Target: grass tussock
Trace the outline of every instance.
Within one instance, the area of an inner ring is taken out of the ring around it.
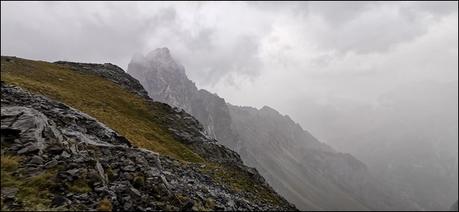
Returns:
[[[75,181],[69,186],[69,191],[76,193],[87,193],[92,191],[91,187],[88,184],[84,179],[79,179]]]
[[[20,157],[18,156],[6,155],[2,155],[1,158],[1,166],[2,170],[9,171],[15,170],[18,166],[19,165]]]
[[[106,198],[105,198],[101,200],[98,205],[97,210],[98,211],[112,211],[112,205],[110,200]]]

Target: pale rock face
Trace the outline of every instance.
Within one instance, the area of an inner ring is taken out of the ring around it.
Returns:
[[[167,48],[159,48],[149,53],[145,56],[140,55],[136,55],[128,65],[128,73],[139,80],[153,100],[163,102],[175,107],[181,108],[195,117],[202,123],[208,134],[212,137],[217,139],[228,146],[233,146],[235,136],[231,128],[231,119],[225,101],[221,98],[204,90],[198,90],[194,82],[188,79],[183,66],[175,62]]]
[[[188,112],[191,112],[191,97],[194,96],[197,91],[195,84],[188,80],[185,74],[184,68],[173,60],[167,48],[160,48],[162,49],[157,49],[151,52],[144,57],[139,55],[128,65],[128,73],[139,80],[152,98],[157,101],[166,102],[173,106],[181,108]],[[171,82],[176,82],[178,86],[170,86]]]
[[[202,124],[209,135],[217,139],[221,143],[239,153],[244,163],[257,169],[273,188],[300,209],[305,210],[409,210],[418,209],[415,205],[395,191],[382,183],[371,175],[364,164],[350,155],[337,152],[327,145],[319,141],[287,116],[281,115],[278,111],[266,106],[259,110],[255,108],[233,106],[220,97],[205,90],[198,90],[193,82],[187,78],[184,68],[173,60],[168,49],[163,48],[154,50],[145,56],[139,55],[133,58],[128,67],[128,73],[139,80],[153,99],[181,108],[193,115]]]

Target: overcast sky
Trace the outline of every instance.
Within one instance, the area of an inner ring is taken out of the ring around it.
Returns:
[[[110,62],[125,68],[135,53],[146,53],[158,47],[168,47],[175,58],[184,65],[188,75],[200,87],[217,93],[231,103],[259,107],[267,105],[293,117],[301,117],[301,111],[311,103],[322,105],[337,105],[343,102],[357,102],[370,105],[379,104],[381,95],[406,84],[425,81],[446,82],[452,81],[457,84],[458,70],[458,19],[457,2],[300,2],[293,3],[273,2],[266,3],[224,2],[175,3],[151,2],[138,3],[86,2],[77,3],[61,2],[5,2],[1,1],[1,54],[50,61],[64,60],[87,62]],[[297,122],[307,125],[307,120],[296,118]]]

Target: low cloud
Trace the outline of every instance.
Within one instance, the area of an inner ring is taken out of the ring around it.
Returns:
[[[50,61],[63,60],[93,62],[111,62],[125,68],[135,53],[145,54],[156,48],[166,46],[177,60],[185,66],[188,76],[201,87],[217,92],[235,102],[259,105],[276,101],[272,94],[288,92],[300,97],[306,95],[320,99],[343,97],[371,101],[384,91],[384,86],[393,87],[404,82],[431,78],[436,80],[453,79],[458,73],[450,70],[457,68],[457,40],[457,2],[297,2],[190,2],[146,2],[142,3],[110,2],[2,2],[1,36],[2,54]],[[243,88],[253,90],[254,98],[239,95]],[[271,94],[262,94],[271,89]]]

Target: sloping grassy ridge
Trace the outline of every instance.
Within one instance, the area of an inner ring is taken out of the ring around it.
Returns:
[[[175,140],[161,124],[158,116],[164,115],[162,108],[149,103],[144,99],[122,88],[116,84],[108,80],[92,74],[88,74],[74,71],[65,66],[41,61],[37,61],[1,56],[1,80],[13,85],[17,85],[35,93],[44,95],[73,107],[92,116],[124,136],[136,146],[147,149],[185,161],[194,162],[203,162],[203,159],[188,148],[183,144]]]

